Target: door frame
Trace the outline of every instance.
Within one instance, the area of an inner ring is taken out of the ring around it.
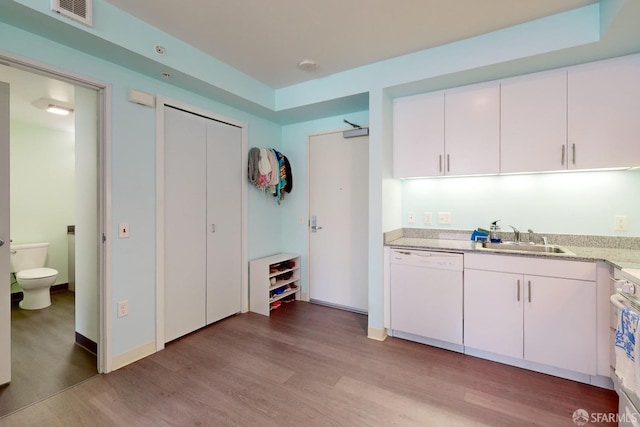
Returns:
[[[306,251],[306,257],[307,261],[305,278],[307,286],[306,289],[306,293],[301,291],[300,299],[303,301],[309,302],[311,293],[310,270],[311,258],[311,226],[311,209],[310,205],[311,197],[310,168],[311,159],[310,156],[310,150],[311,138],[319,136],[341,133],[354,129],[351,127],[337,129],[310,133],[307,135],[306,154],[306,177],[307,181],[306,196],[306,206],[307,228]],[[363,126],[368,128],[368,124]]]
[[[245,163],[247,154],[248,138],[248,124],[212,111],[157,94],[156,99],[156,352],[165,348],[165,336],[164,332],[165,322],[164,314],[165,306],[165,279],[164,275],[165,239],[164,229],[165,225],[164,210],[165,206],[164,193],[165,187],[164,152],[165,148],[164,131],[164,119],[166,106],[175,107],[190,113],[235,126],[241,128],[241,162],[240,167],[242,183],[241,188],[241,263],[243,267],[241,273],[241,313],[247,312],[249,305],[248,278],[248,215],[247,202],[248,186],[245,171]]]
[[[29,72],[64,81],[75,86],[82,86],[96,91],[98,96],[97,114],[98,118],[97,144],[98,166],[97,174],[98,180],[98,218],[97,218],[99,234],[103,238],[98,250],[98,332],[97,355],[97,369],[99,373],[107,373],[112,371],[112,320],[110,316],[111,310],[111,239],[109,229],[111,222],[111,122],[112,88],[109,83],[87,76],[76,73],[41,62],[0,50],[0,61],[5,65]]]

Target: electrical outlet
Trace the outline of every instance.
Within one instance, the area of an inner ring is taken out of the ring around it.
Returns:
[[[128,315],[129,313],[129,309],[128,300],[126,300],[118,302],[117,307],[117,314],[118,318],[124,317]]]
[[[614,231],[626,231],[627,229],[627,216],[625,215],[616,215],[614,218]]]
[[[441,225],[450,225],[451,223],[451,213],[449,212],[439,212],[438,215],[438,223]]]
[[[415,224],[416,222],[416,216],[415,212],[408,212],[408,223],[411,224]]]
[[[423,215],[423,222],[425,225],[429,225],[432,224],[432,213],[430,212],[424,212]]]

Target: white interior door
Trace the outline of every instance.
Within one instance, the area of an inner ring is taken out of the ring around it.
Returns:
[[[309,233],[309,289],[310,301],[366,312],[368,309],[368,137],[344,138],[341,132],[313,136],[309,137],[309,212],[312,226],[316,219],[317,230],[310,226]]]
[[[242,180],[244,175],[242,166],[242,137],[241,128],[217,121],[204,119],[207,123],[207,222],[208,226],[207,241],[207,298],[206,323],[209,324],[241,311],[242,285],[242,214]]]
[[[202,117],[169,107],[165,111],[165,342],[170,341],[202,327],[206,324],[206,192],[206,124]]]
[[[11,321],[10,298],[10,287],[9,280],[10,276],[9,255],[10,240],[9,231],[9,153],[9,84],[0,81],[0,242],[4,242],[0,246],[0,385],[10,382],[11,378]]]

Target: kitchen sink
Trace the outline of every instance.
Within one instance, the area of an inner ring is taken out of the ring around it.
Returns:
[[[569,256],[576,256],[576,254],[561,246],[548,244],[549,245],[512,242],[503,242],[499,243],[483,242],[482,245],[482,249],[486,249],[494,251],[516,252],[533,253],[561,254]]]

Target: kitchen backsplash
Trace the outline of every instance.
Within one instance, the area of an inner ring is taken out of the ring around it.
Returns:
[[[463,177],[406,180],[402,181],[402,211],[401,226],[407,228],[436,228],[441,230],[466,229],[471,230],[477,227],[489,228],[491,222],[497,220],[503,230],[511,230],[509,224],[524,232],[532,228],[536,233],[625,237],[640,237],[640,199],[637,195],[640,184],[640,169],[629,170],[489,176]],[[626,230],[614,230],[614,218],[619,215],[626,217]],[[438,219],[441,212],[450,213],[450,225],[439,224]],[[431,213],[431,223],[425,223],[425,213]],[[411,215],[414,219],[412,224],[408,221]]]

